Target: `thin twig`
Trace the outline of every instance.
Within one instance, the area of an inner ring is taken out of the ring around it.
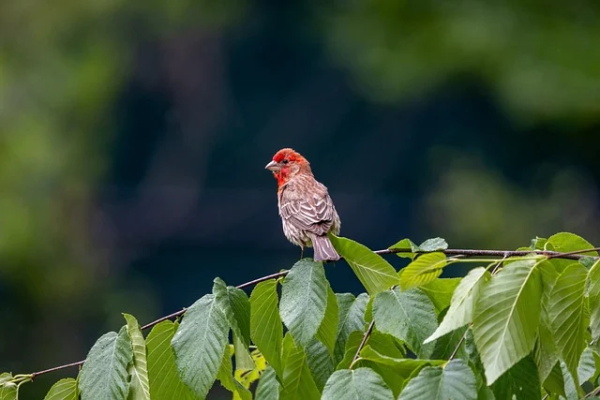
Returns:
[[[374,319],[369,325],[357,350],[349,367],[349,369],[352,369],[354,365],[359,359],[361,350],[362,350],[371,334],[372,331],[374,327]]]
[[[585,256],[580,254],[595,251],[600,251],[600,247],[588,249],[569,252],[562,252],[539,250],[519,250],[515,251],[497,250],[484,250],[462,249],[452,249],[438,250],[447,255],[460,255],[466,257],[479,256],[502,257],[506,257],[523,256],[531,254],[535,254],[547,256],[550,258],[554,258],[579,259]],[[374,251],[375,253],[380,255],[402,253],[415,253],[409,249],[383,249]],[[416,254],[424,254],[428,252],[418,252]]]
[[[472,323],[465,331],[454,350],[450,356],[448,361],[449,361],[453,360],[460,348],[462,344],[465,340],[468,333],[468,329],[470,329]]]
[[[600,251],[600,247],[591,249],[581,250],[563,253],[552,251],[543,251],[539,250],[531,251],[482,250],[464,249],[446,249],[440,251],[448,255],[467,257],[483,256],[496,257],[503,257],[503,258],[528,255],[533,253],[546,256],[550,258],[555,258],[578,259],[583,257],[581,253],[596,251]],[[247,282],[241,284],[235,287],[242,289],[267,280],[279,278],[287,275],[289,271],[285,270],[272,274]],[[162,317],[141,327],[142,331],[150,328],[164,321],[181,316],[186,312],[186,308]],[[84,360],[47,369],[30,374],[32,379],[40,375],[76,366],[81,366],[84,362]],[[412,251],[408,249],[381,249],[373,252],[377,254],[382,255],[401,253],[411,253]],[[360,351],[366,342],[373,328],[373,323],[371,323],[354,359],[353,363],[357,360]],[[424,254],[427,252],[416,252],[419,254]]]
[[[271,279],[282,277],[288,274],[289,271],[285,270],[283,271],[265,276],[236,286],[238,289],[242,289],[256,284]]]
[[[33,373],[30,375],[32,380],[36,377],[40,375],[52,372],[71,367],[80,366],[84,363],[84,359],[83,361],[80,361],[67,364],[51,368]]]
[[[592,397],[597,395],[600,394],[600,386],[596,388],[595,389],[588,393],[583,397],[584,399]]]

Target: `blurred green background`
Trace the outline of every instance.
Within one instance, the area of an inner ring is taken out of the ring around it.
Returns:
[[[0,371],[31,372],[83,358],[97,337],[124,324],[120,312],[134,313],[142,324],[187,305],[210,290],[215,275],[234,285],[290,266],[299,256],[299,251],[284,239],[276,210],[275,181],[263,168],[278,148],[291,146],[308,157],[318,178],[328,186],[343,220],[342,235],[381,249],[403,238],[445,237],[452,247],[512,249],[561,230],[573,231],[598,244],[600,163],[600,3],[595,0],[553,1],[437,1],[359,0],[324,2],[312,0],[213,1],[29,0],[2,3],[0,20]],[[359,285],[342,262],[328,270],[335,291],[360,291]],[[22,398],[40,399],[59,372],[22,387]]]

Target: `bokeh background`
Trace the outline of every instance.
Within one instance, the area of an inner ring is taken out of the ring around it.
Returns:
[[[275,181],[263,167],[280,147],[293,147],[308,157],[318,178],[328,186],[343,220],[342,235],[381,249],[407,236],[416,242],[441,235],[454,247],[509,249],[528,244],[531,238],[569,230],[599,244],[600,200],[600,3],[595,0],[555,1],[436,1],[362,0],[339,1],[293,0],[51,1],[26,0],[2,3],[0,21],[0,371],[31,372],[83,358],[97,337],[124,324],[120,312],[133,313],[143,323],[177,310],[209,291],[215,275],[234,285],[291,266],[300,252],[283,238],[276,210]],[[336,291],[361,290],[342,261],[327,269]],[[22,387],[22,398],[41,399],[49,384],[63,376],[59,372]]]

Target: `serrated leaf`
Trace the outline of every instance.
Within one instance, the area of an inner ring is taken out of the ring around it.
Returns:
[[[225,315],[233,332],[237,335],[247,348],[250,341],[250,303],[248,297],[244,291],[240,289],[231,286],[227,286],[224,281],[219,278],[214,278],[213,292],[215,299],[222,311]]]
[[[0,376],[0,400],[18,400],[18,387],[15,383],[8,381],[13,378],[11,374],[7,373],[2,373]]]
[[[496,381],[501,375],[532,351],[536,339],[536,335],[540,319],[542,287],[541,278],[535,260],[521,260],[509,263],[502,268],[481,291],[476,305],[472,328],[476,344],[484,367],[488,385]]]
[[[316,337],[320,342],[324,344],[332,355],[334,352],[339,322],[339,309],[337,299],[337,297],[328,284],[327,299],[327,305],[324,317],[318,330]]]
[[[539,328],[537,345],[534,354],[536,365],[538,369],[540,381],[544,382],[548,377],[558,360],[558,351],[554,342],[554,337],[548,325],[542,321]]]
[[[366,345],[361,351],[360,358],[366,360],[389,367],[392,369],[405,379],[411,376],[412,373],[417,369],[427,366],[435,366],[444,364],[447,361],[443,360],[413,359],[391,357],[374,349],[370,345]]]
[[[79,380],[79,388],[82,400],[109,400],[126,399],[129,387],[127,367],[132,360],[132,349],[130,341],[128,337],[126,326],[123,326],[118,334],[115,332],[110,332],[100,337],[96,342],[89,352],[81,370]]]
[[[313,261],[309,259],[304,259],[297,262],[290,270],[283,282],[281,299],[279,307],[282,320],[296,341],[303,346],[307,345],[316,334],[323,320],[327,306],[328,284],[322,263]]]
[[[394,268],[383,258],[365,246],[349,239],[330,235],[331,240],[336,250],[346,261],[350,266],[369,294],[373,295],[386,290],[399,283],[399,279]]]
[[[446,265],[446,257],[445,253],[435,252],[421,255],[404,268],[400,278],[400,285],[404,290],[420,286],[431,282],[441,275],[443,269]]]
[[[50,389],[44,398],[44,400],[77,400],[79,397],[78,389],[76,380],[72,378],[64,378],[55,383]],[[0,399],[2,398],[0,395]]]
[[[443,238],[437,237],[435,238],[431,238],[426,240],[418,246],[420,251],[425,252],[430,252],[446,250],[448,247],[448,243]]]
[[[133,361],[129,366],[129,375],[131,376],[128,400],[150,400],[150,394],[146,354],[146,344],[138,323],[137,319],[131,315],[124,313],[123,315],[127,324],[127,332],[131,342],[133,354]]]
[[[419,250],[419,246],[418,246],[413,242],[409,239],[403,239],[395,244],[389,247],[389,249],[394,250],[402,250],[398,252],[397,251],[396,255],[403,258],[407,258],[414,259],[414,258]]]
[[[461,281],[461,278],[440,278],[419,287],[430,299],[434,305],[438,313],[438,314],[450,305],[454,291]]]
[[[589,297],[590,321],[590,327],[592,338],[592,340],[597,341],[600,337],[600,260],[597,260],[589,270],[586,285],[586,293]]]
[[[547,243],[550,243],[553,247],[555,251],[560,252],[569,252],[589,249],[593,249],[595,247],[586,240],[580,236],[569,232],[560,232],[555,234],[548,238]],[[598,257],[598,252],[592,250],[591,252],[580,253],[589,256]]]
[[[252,369],[255,368],[249,352],[250,336],[250,303],[248,297],[244,291],[240,289],[226,285],[224,281],[217,277],[214,279],[213,292],[217,304],[228,320],[229,325],[233,332],[236,364],[237,368]]]
[[[314,338],[305,348],[306,360],[311,374],[318,389],[322,390],[328,378],[333,372],[335,368],[331,354],[324,344]]]
[[[333,373],[327,382],[324,389],[322,399],[325,400],[393,400],[393,393],[387,386],[381,376],[369,368],[359,368],[355,370],[340,370]]]
[[[400,345],[398,340],[392,336],[381,332],[376,329],[373,329],[367,340],[367,345],[376,351],[387,356],[400,359],[406,357],[406,351],[404,347]],[[336,366],[336,370],[344,369],[348,369],[354,358],[363,339],[365,333],[356,331],[349,336],[346,347],[344,357]]]
[[[255,396],[255,400],[279,400],[280,386],[275,372],[273,368],[269,366],[264,372],[261,377],[258,384]]]
[[[593,349],[586,347],[579,361],[577,370],[578,380],[581,384],[591,379],[595,375],[596,369],[594,354]]]
[[[534,400],[541,399],[541,389],[536,365],[531,357],[525,357],[507,371],[491,386],[496,400],[504,400],[521,399]]]
[[[279,313],[277,289],[277,282],[273,280],[262,282],[255,286],[250,297],[251,309],[251,336],[252,340],[270,364],[281,378],[282,375],[281,353],[283,336],[283,328],[281,319]]]
[[[570,252],[594,248],[588,241],[577,235],[569,232],[560,232],[549,237],[545,245],[545,249],[552,249],[558,252]],[[554,258],[550,261],[556,265],[559,272],[560,272],[574,261],[573,260]],[[594,250],[589,252],[581,253],[583,255],[598,257],[598,253]]]
[[[433,333],[437,327],[437,320],[433,304],[425,294],[417,289],[411,289],[405,292],[397,288],[380,293],[375,297],[373,305],[373,316],[377,329],[383,333],[387,333],[405,342],[411,350],[421,358],[428,358],[434,347],[432,343],[424,345],[423,341]]]
[[[578,400],[583,397],[583,392],[580,387],[575,381],[573,377],[569,371],[567,365],[562,361],[560,361],[560,368],[563,376],[565,396],[567,400]]]
[[[181,379],[198,397],[204,398],[214,383],[221,364],[226,345],[228,344],[229,326],[227,319],[217,303],[213,294],[207,294],[198,300],[188,308],[171,342],[173,349],[178,372]]]
[[[283,345],[283,363],[284,367],[283,376],[283,387],[281,397],[287,400],[318,400],[320,397],[320,393],[307,366],[306,355],[301,346],[297,345],[289,334],[284,338]]]
[[[223,356],[223,359],[216,378],[220,381],[222,386],[234,394],[234,398],[242,400],[252,400],[252,393],[233,377],[233,372],[232,357],[234,353],[234,350],[232,346],[227,346]]]
[[[191,391],[180,379],[175,361],[175,357],[171,345],[171,341],[179,325],[178,323],[166,320],[161,322],[154,327],[146,338],[148,371],[151,399],[154,400],[169,400],[173,399],[184,400],[194,400],[196,398]]]
[[[339,322],[336,342],[334,352],[334,363],[338,364],[344,356],[347,340],[351,333],[357,331],[363,332],[365,329],[365,321],[364,316],[369,296],[364,293],[355,298],[352,294],[348,293],[336,294],[339,310]]]
[[[473,321],[475,304],[479,297],[482,288],[491,278],[491,274],[483,267],[479,267],[469,271],[469,272],[461,281],[453,294],[449,309],[441,323],[432,335],[425,340],[426,344],[436,339]]]
[[[407,385],[401,393],[398,399],[403,400],[477,400],[477,388],[475,376],[465,361],[456,359],[449,362],[444,368],[440,367],[427,367],[421,370],[417,376],[409,381]]]
[[[585,333],[587,325],[586,306],[584,294],[587,271],[580,263],[571,263],[559,276],[552,290],[548,306],[551,325],[558,351],[573,376],[577,379],[577,369],[580,357],[586,346]]]

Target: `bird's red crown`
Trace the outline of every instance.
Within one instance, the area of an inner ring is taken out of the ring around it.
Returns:
[[[278,151],[273,157],[273,161],[280,163],[286,160],[289,162],[307,162],[307,160],[300,154],[294,150],[290,148],[285,148]]]

